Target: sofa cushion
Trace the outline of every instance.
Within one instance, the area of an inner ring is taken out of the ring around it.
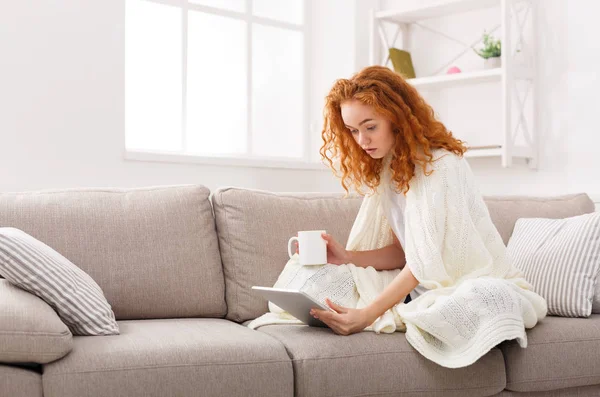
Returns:
[[[72,335],[67,327],[48,304],[36,296],[12,285],[7,280],[0,280],[0,362],[11,363],[48,363],[64,356],[72,350]]]
[[[485,196],[484,200],[487,206],[492,220],[503,240],[506,246],[513,231],[517,219],[522,218],[551,218],[556,219],[570,217],[587,213],[593,212],[595,208],[594,203],[586,193],[575,194],[546,197],[512,196]]]
[[[294,193],[274,193],[262,191],[234,188],[220,188],[215,191],[212,197],[225,276],[227,305],[228,309],[226,318],[239,322],[255,318],[268,311],[267,301],[261,296],[251,290],[252,285],[272,287],[288,260],[287,244],[290,237],[295,236],[299,230],[325,230],[345,246],[353,223],[362,201],[362,197],[354,196],[344,199],[342,194]]]
[[[43,384],[45,397],[108,396],[114,397],[213,396],[293,396],[293,374],[291,362],[283,345],[272,337],[246,328],[238,324],[222,319],[167,319],[163,320],[139,320],[119,322],[122,335],[100,337],[74,337],[74,348],[71,354],[60,360],[44,366]]]
[[[588,318],[569,318],[548,316],[527,332],[528,344],[527,348],[522,348],[514,341],[503,342],[500,346],[506,359],[507,373],[507,389],[520,392],[531,391],[544,391],[565,388],[600,384],[600,315],[592,315]]]
[[[31,369],[14,366],[0,365],[0,396],[21,397],[43,397],[42,384],[42,375],[38,372]]]
[[[465,368],[451,369],[443,367],[425,358],[407,343],[405,333],[377,334],[370,332],[363,332],[343,337],[335,334],[329,329],[299,325],[269,325],[259,328],[258,332],[267,334],[281,341],[286,348],[292,360],[294,368],[296,397],[324,395],[329,396],[438,396],[492,395],[504,389],[506,383],[504,361],[500,349],[494,348],[475,363]]]
[[[21,230],[9,227],[0,227],[0,272],[13,284],[41,298],[53,308],[74,335],[105,335],[118,334],[118,327],[112,310],[105,298],[101,289],[93,279],[70,261],[42,242],[34,238]]]
[[[225,315],[224,282],[208,189],[199,185],[186,185],[125,189],[109,188],[105,189],[89,188],[0,194],[0,226],[8,226],[20,229],[48,245],[74,263],[95,280],[103,291],[114,312],[117,319],[188,317],[200,316],[221,317]]]

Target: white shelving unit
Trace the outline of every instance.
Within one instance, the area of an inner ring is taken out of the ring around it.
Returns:
[[[501,15],[499,28],[502,47],[501,68],[453,74],[442,74],[416,78],[407,80],[418,89],[436,90],[485,83],[499,84],[501,88],[501,114],[502,123],[500,135],[492,138],[489,145],[470,147],[466,154],[467,157],[499,157],[503,167],[511,167],[515,158],[524,158],[531,169],[537,169],[538,144],[535,134],[535,42],[533,37],[528,37],[526,43],[523,36],[525,23],[530,21],[535,32],[535,0],[448,0],[434,4],[430,4],[415,8],[397,10],[371,11],[370,48],[370,64],[388,65],[388,53],[380,54],[380,43],[386,50],[393,46],[410,52],[410,33],[412,24],[418,24],[424,20],[495,7],[499,7]],[[479,42],[480,34],[477,32],[475,41],[439,70],[443,70]],[[395,28],[393,38],[388,41],[383,24],[392,24]],[[534,110],[526,118],[525,105],[528,98]],[[519,91],[516,83],[521,81],[527,82],[525,94]],[[524,139],[525,145],[516,143],[519,132]],[[448,34],[428,29],[441,36],[452,39]],[[459,139],[461,134],[456,134]]]

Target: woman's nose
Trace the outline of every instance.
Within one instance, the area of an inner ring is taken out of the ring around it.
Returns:
[[[358,138],[358,142],[360,146],[365,146],[366,142],[367,144],[367,139],[365,135],[361,133],[359,133]]]

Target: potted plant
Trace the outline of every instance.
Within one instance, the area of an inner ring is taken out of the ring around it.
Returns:
[[[494,39],[494,37],[489,34],[484,32],[482,40],[484,45],[482,49],[478,50],[474,49],[475,53],[484,58],[484,68],[488,69],[500,67],[501,63],[501,43],[499,39]]]

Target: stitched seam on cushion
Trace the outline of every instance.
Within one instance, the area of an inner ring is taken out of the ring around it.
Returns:
[[[531,197],[517,196],[515,197],[511,196],[505,197],[483,197],[487,201],[512,201],[516,200],[521,201],[521,200],[528,201],[540,202],[559,201],[569,201],[581,197],[590,197],[585,193],[577,193],[579,194],[570,195],[563,197],[553,197],[552,199]]]
[[[7,353],[14,354],[18,354],[24,356],[28,356],[33,354],[37,355],[48,356],[55,356],[56,354],[60,354],[64,353],[64,350],[59,350],[54,352],[50,352],[30,351],[10,351],[4,350],[3,349],[2,354]]]
[[[467,391],[474,390],[472,391],[489,389],[493,386],[481,386],[483,387],[467,388],[463,388],[441,389],[416,389],[410,390],[402,389],[401,393],[411,393],[415,392],[420,393],[443,392],[448,391]],[[384,392],[378,393],[373,393],[350,395],[343,395],[339,397],[361,397],[376,396],[398,395],[399,391],[395,389],[395,391]],[[337,394],[336,396],[331,397],[338,397]]]
[[[323,360],[338,359],[355,357],[376,356],[392,354],[412,354],[421,355],[414,351],[385,351],[387,352],[365,353],[361,354],[343,355],[332,357],[321,357],[311,358],[299,359],[301,358],[296,359],[292,359],[292,361],[312,361]]]
[[[26,335],[47,336],[69,336],[70,332],[69,331],[57,333],[38,331],[0,331],[0,335]]]
[[[283,194],[279,194],[271,192],[267,192],[258,190],[246,189],[230,188],[226,188],[227,191],[231,190],[243,192],[246,191],[256,194],[261,194],[259,195],[277,198],[286,198],[302,200],[320,200],[324,199],[337,200],[344,197],[340,194],[338,195],[326,196],[304,197],[293,196],[294,192],[288,192],[289,195]],[[361,199],[361,196],[350,196],[345,199]]]
[[[600,341],[600,338],[594,338],[592,339],[584,339],[572,340],[556,341],[544,342],[534,343],[530,343],[529,342],[528,347],[545,345],[551,344],[572,343],[583,342],[587,342]],[[511,348],[520,347],[519,345],[506,345],[507,348]]]
[[[57,190],[53,189],[46,189],[35,191],[27,191],[19,192],[15,191],[2,193],[2,195],[25,195],[32,196],[71,193],[88,193],[86,192],[95,193],[105,193],[126,194],[134,192],[169,190],[176,188],[196,188],[207,189],[206,185],[196,184],[174,184],[176,185],[171,185],[152,187],[121,188],[113,188],[109,189],[97,188],[69,188]]]
[[[587,378],[598,379],[600,376],[600,374],[596,375],[575,376],[571,377],[560,377],[541,379],[534,379],[512,382],[506,384],[508,385],[527,384],[543,382],[552,381],[557,381],[577,379],[583,379]]]
[[[223,196],[222,192],[217,199],[222,207],[225,215],[225,222],[226,232],[229,240],[229,244],[230,256],[233,263],[234,277],[235,281],[235,307],[237,312],[238,313],[234,316],[239,323],[241,321],[241,317],[239,312],[240,308],[239,301],[239,285],[237,285],[239,274],[237,266],[237,262],[234,258],[233,251],[231,236],[231,232],[229,222],[229,215],[226,204],[224,203]],[[229,304],[227,309],[229,311]]]
[[[273,364],[282,363],[289,363],[289,360],[268,360],[266,361],[243,362],[221,363],[186,364],[166,365],[149,366],[129,367],[109,369],[105,369],[82,371],[64,372],[48,374],[44,373],[43,377],[58,376],[77,374],[99,373],[104,372],[126,371],[147,370],[152,369],[175,368],[197,367],[216,366],[245,365]]]

